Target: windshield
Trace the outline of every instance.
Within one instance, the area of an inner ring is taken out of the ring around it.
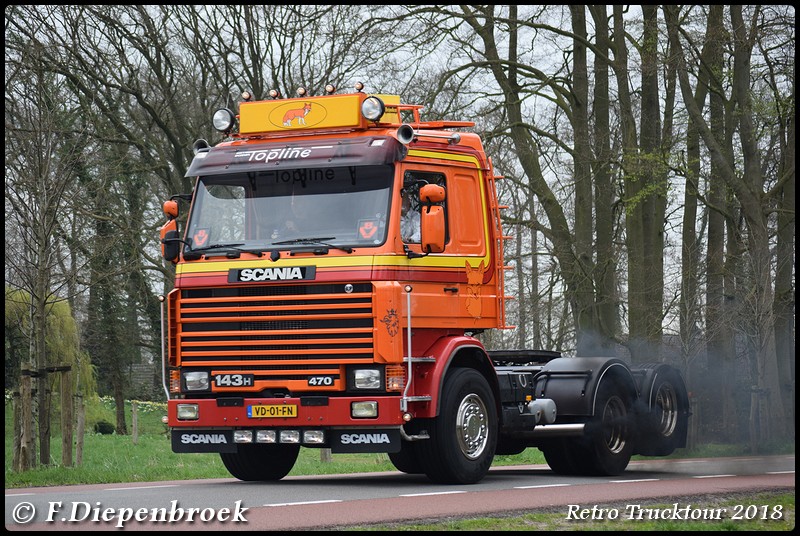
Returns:
[[[193,206],[188,225],[187,237],[192,249],[218,248],[227,246],[245,250],[295,247],[305,245],[318,245],[364,247],[382,244],[386,238],[386,216],[388,211],[393,172],[392,165],[287,169],[202,177],[198,179]]]

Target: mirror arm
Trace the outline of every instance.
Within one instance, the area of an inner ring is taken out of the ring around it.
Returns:
[[[424,257],[428,255],[428,253],[418,253],[413,251],[409,249],[408,245],[404,244],[403,247],[404,247],[404,251],[409,259],[419,258]]]

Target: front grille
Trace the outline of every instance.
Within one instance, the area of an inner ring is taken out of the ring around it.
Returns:
[[[353,285],[353,292],[345,292],[342,284],[318,285],[271,285],[259,287],[235,287],[182,290],[177,310],[179,323],[178,344],[182,365],[231,369],[233,364],[259,371],[300,371],[308,369],[330,369],[332,365],[373,362],[373,320],[372,289],[370,284]]]

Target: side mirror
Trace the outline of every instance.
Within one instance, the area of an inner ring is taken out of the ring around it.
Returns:
[[[168,230],[168,226],[171,224],[175,227],[175,221],[173,220],[163,226],[161,230],[161,247],[162,257],[166,260],[173,263],[177,263],[180,251],[180,246],[183,241],[179,237],[177,229]]]
[[[161,228],[160,232],[162,257],[166,260],[173,263],[177,263],[180,251],[180,245],[182,241],[179,237],[176,219],[179,213],[177,200],[169,200],[163,203],[163,210],[168,220]]]
[[[162,208],[164,213],[169,219],[173,219],[177,218],[179,214],[179,210],[178,203],[173,199],[164,202]]]
[[[422,250],[426,253],[440,253],[444,251],[445,247],[445,216],[443,207],[441,205],[444,201],[446,196],[445,189],[440,186],[432,184],[427,184],[420,189],[420,199],[423,205],[420,216],[421,220],[420,230]]]

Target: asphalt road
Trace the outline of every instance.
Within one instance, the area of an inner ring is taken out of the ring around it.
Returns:
[[[466,486],[433,485],[425,477],[392,472],[287,477],[280,482],[268,484],[225,479],[13,489],[5,490],[5,526],[7,530],[310,530],[348,525],[396,522],[448,517],[563,508],[565,517],[612,515],[599,509],[611,503],[624,504],[630,511],[617,511],[617,515],[650,515],[644,510],[636,510],[638,501],[657,498],[670,505],[669,498],[775,489],[795,490],[795,456],[784,456],[640,461],[632,462],[626,472],[618,477],[564,477],[553,474],[546,465],[496,467],[478,484]],[[691,504],[675,503],[675,516],[720,515],[732,517],[738,512],[703,512]],[[742,505],[741,515],[771,515],[771,505]]]

